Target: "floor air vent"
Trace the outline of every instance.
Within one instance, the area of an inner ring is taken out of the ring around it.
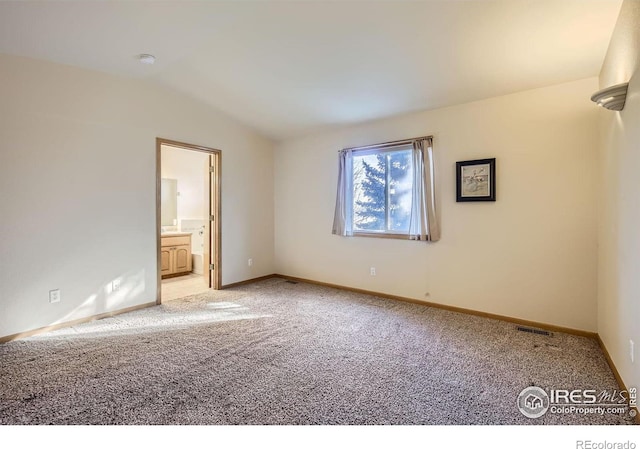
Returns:
[[[551,336],[550,332],[544,330],[527,327],[521,326],[517,326],[516,330],[523,332],[531,333],[541,335],[547,336]]]
[[[291,284],[298,284],[298,282],[290,280],[286,280],[285,282]]]

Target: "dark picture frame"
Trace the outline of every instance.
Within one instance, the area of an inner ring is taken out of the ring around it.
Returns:
[[[495,158],[489,158],[487,159],[481,159],[456,162],[456,202],[462,202],[489,201],[496,201],[496,193]]]

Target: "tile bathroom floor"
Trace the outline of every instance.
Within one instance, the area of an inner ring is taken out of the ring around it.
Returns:
[[[191,273],[187,275],[165,279],[162,280],[161,285],[161,295],[163,303],[188,296],[205,292],[210,289],[205,284],[204,275]]]

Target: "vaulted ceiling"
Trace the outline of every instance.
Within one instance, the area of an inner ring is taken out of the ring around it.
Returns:
[[[178,90],[234,117],[275,139],[284,139],[329,126],[364,121],[413,111],[440,107],[598,75],[620,7],[620,0],[579,0],[519,1],[363,1],[343,2],[339,1],[119,2],[0,2],[0,52],[21,55],[145,80]],[[154,66],[141,65],[136,58],[139,53],[153,53],[158,59]]]

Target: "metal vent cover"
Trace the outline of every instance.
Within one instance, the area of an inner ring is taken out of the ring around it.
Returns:
[[[552,336],[551,332],[545,330],[528,327],[522,326],[517,326],[516,328],[518,331],[530,333],[547,336]]]

